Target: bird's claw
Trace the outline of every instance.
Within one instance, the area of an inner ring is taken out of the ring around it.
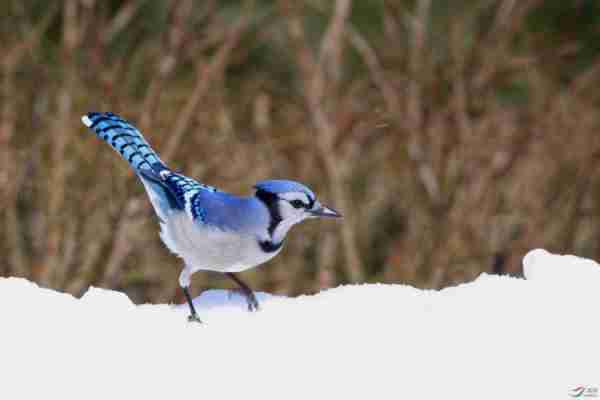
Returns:
[[[260,307],[258,301],[256,297],[252,291],[246,291],[240,288],[235,288],[237,289],[231,289],[229,293],[229,298],[231,298],[233,294],[237,294],[245,298],[246,299],[248,311],[253,312],[258,311]]]
[[[201,319],[199,318],[197,314],[190,314],[188,317],[188,322],[202,323]]]
[[[248,305],[248,310],[251,312],[259,311],[259,304],[254,294],[252,293],[246,298]]]

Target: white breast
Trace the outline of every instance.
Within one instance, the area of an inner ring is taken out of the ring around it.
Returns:
[[[193,222],[185,212],[178,212],[170,215],[161,225],[161,238],[171,251],[184,259],[186,266],[192,273],[198,270],[208,270],[222,272],[239,272],[256,266],[265,262],[277,254],[279,252],[266,253],[261,250],[258,244],[258,236],[250,234],[226,231]]]

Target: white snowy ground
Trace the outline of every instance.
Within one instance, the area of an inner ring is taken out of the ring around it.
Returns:
[[[241,298],[215,289],[194,300],[204,325],[188,324],[186,307],[166,305],[135,305],[122,293],[92,287],[81,299],[43,288],[21,278],[0,279],[0,399],[327,399],[569,399],[578,394],[576,387],[585,385],[589,397],[600,387],[600,267],[595,262],[571,256],[558,256],[536,249],[524,257],[525,280],[484,274],[471,283],[438,291],[425,291],[402,285],[363,285],[338,287],[312,296],[285,298],[261,294],[261,312],[248,314]]]

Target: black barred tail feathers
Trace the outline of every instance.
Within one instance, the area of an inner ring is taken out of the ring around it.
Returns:
[[[139,130],[131,124],[117,115],[109,112],[104,113],[92,112],[82,117],[82,122],[89,128],[94,131],[97,136],[105,141],[127,161],[134,169],[138,173],[144,170],[153,171],[166,168],[158,156],[156,152],[152,149]]]

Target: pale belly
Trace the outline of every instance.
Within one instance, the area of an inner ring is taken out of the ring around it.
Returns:
[[[168,220],[161,224],[161,237],[163,241],[171,251],[183,259],[188,270],[192,273],[198,270],[205,270],[221,272],[240,272],[254,267],[267,261],[279,252],[265,253],[260,248],[256,236],[248,234],[239,234],[207,227],[195,223],[183,212],[169,216]]]

